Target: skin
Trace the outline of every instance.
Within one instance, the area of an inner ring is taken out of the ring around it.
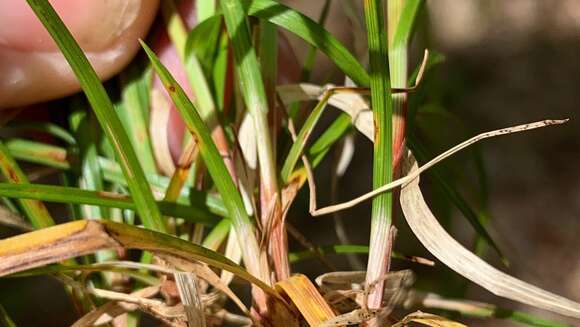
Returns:
[[[0,4],[0,109],[23,106],[63,97],[79,91],[79,85],[72,71],[47,32],[24,0],[2,0]],[[52,4],[84,51],[101,79],[105,80],[116,74],[129,63],[139,49],[138,38],[145,37],[154,19],[158,5],[158,0],[120,0],[98,1],[50,0]]]
[[[140,49],[138,38],[145,38],[148,33],[152,33],[150,44],[161,60],[192,98],[191,89],[183,66],[162,24],[149,31],[159,7],[159,0],[92,0],[88,1],[68,0],[49,0],[84,51],[101,80],[106,80],[118,73],[128,64]],[[71,69],[48,33],[24,0],[0,0],[0,124],[2,116],[8,117],[13,111],[25,106],[44,107],[43,102],[65,97],[80,91],[80,86]],[[155,143],[156,149],[167,148],[175,162],[181,153],[184,125],[159,79],[154,75],[152,87],[160,91],[170,109],[168,123],[152,122],[151,130],[165,129],[166,139],[167,145]],[[300,67],[289,43],[285,37],[281,37],[279,44],[279,84],[291,83],[297,80]],[[178,9],[186,26],[191,29],[196,25],[195,0],[180,1]],[[155,102],[152,102],[152,112],[158,111]],[[37,113],[45,110],[28,110]]]

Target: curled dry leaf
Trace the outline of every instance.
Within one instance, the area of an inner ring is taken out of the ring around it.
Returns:
[[[403,185],[400,198],[404,215],[412,230],[424,246],[441,261],[460,274],[497,295],[520,302],[580,319],[580,304],[570,300],[546,291],[503,273],[485,262],[462,246],[443,229],[429,209],[425,202],[418,186],[420,173],[453,154],[483,139],[552,125],[563,124],[568,120],[546,120],[533,123],[520,125],[480,134],[439,155],[428,163],[419,168],[410,151],[406,160],[405,177],[383,186],[362,196],[342,204],[314,210],[312,214],[324,214],[351,207],[361,202],[398,186]],[[360,95],[348,94],[338,94],[330,98],[329,103],[350,115],[356,128],[373,141],[373,131],[372,116],[369,122],[360,119],[361,116],[371,114],[367,107],[361,103],[353,107],[344,108],[343,103],[332,104],[332,100],[341,97],[348,99],[343,102],[364,101]],[[310,100],[320,95],[323,89],[314,85],[306,84],[284,86],[277,88],[284,102]]]
[[[371,140],[373,139],[374,129],[372,111],[362,95],[354,93],[338,93],[333,95],[328,99],[328,104],[341,110],[351,116],[354,125],[357,129]],[[317,85],[305,83],[299,84],[290,84],[277,87],[277,91],[284,104],[287,105],[296,101],[301,101],[320,100],[324,95],[326,90],[332,89],[333,85],[329,84],[321,87]]]
[[[549,292],[515,278],[500,271],[490,265],[465,248],[448,234],[438,222],[426,203],[419,187],[419,176],[401,187],[400,201],[404,216],[413,232],[424,246],[437,258],[459,274],[499,296],[575,318],[580,318],[580,304]],[[418,164],[409,150],[404,162],[403,170],[405,175],[411,174],[418,170]]]

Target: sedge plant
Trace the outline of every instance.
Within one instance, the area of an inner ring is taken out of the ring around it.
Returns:
[[[140,41],[144,52],[119,76],[117,84],[102,85],[85,55],[47,0],[26,0],[59,47],[77,77],[86,97],[75,96],[65,101],[69,105],[67,124],[44,123],[26,124],[5,119],[0,127],[9,136],[0,140],[0,206],[1,224],[24,230],[23,234],[0,241],[0,276],[19,277],[50,275],[60,281],[77,305],[78,327],[122,321],[123,326],[139,326],[141,312],[171,326],[245,325],[282,326],[402,325],[413,322],[431,326],[460,326],[464,317],[509,319],[537,326],[561,326],[565,324],[484,303],[447,298],[414,286],[415,275],[411,270],[391,271],[391,258],[403,260],[410,265],[434,265],[432,260],[395,252],[397,224],[395,203],[400,199],[404,216],[422,243],[441,261],[465,277],[499,295],[579,319],[580,305],[503,274],[460,246],[440,227],[421,197],[418,176],[452,154],[486,138],[564,123],[564,120],[549,120],[481,134],[428,161],[431,153],[414,131],[413,119],[424,101],[424,79],[443,58],[439,53],[426,54],[410,75],[410,43],[425,7],[423,0],[364,0],[358,28],[367,34],[367,52],[359,59],[323,27],[329,8],[339,2],[326,1],[318,22],[275,0],[224,0],[195,2],[198,25],[190,29],[183,21],[173,0],[161,1],[160,12],[165,27],[188,81],[180,84],[144,39]],[[343,204],[317,209],[315,175],[324,159],[351,134],[360,132],[373,142],[372,192]],[[319,217],[372,199],[372,211],[368,214],[371,230],[368,244],[314,244],[286,219],[301,189],[310,191],[310,215]],[[310,49],[299,80],[293,85],[277,85],[280,30],[285,30],[303,40]],[[150,108],[155,105],[175,108],[186,127],[181,154],[177,160],[156,153],[165,120]],[[503,255],[459,189],[436,170],[428,172],[450,202],[463,213],[480,240]],[[351,83],[347,86],[310,84],[309,78],[317,51],[329,58]],[[335,271],[325,256],[332,254],[369,254],[365,271]],[[318,260],[330,268],[314,280],[293,269],[295,261]],[[38,166],[59,177],[61,183],[43,184],[29,182]],[[54,219],[44,202],[65,203],[70,211],[66,218]],[[329,106],[340,110],[328,126],[315,134],[315,127]],[[0,319],[11,327],[16,325],[10,311],[0,304]],[[251,291],[233,291],[234,276],[250,284]],[[26,137],[25,129],[46,135],[45,142]],[[461,268],[468,263],[485,271],[487,275]],[[300,251],[289,253],[290,241],[304,247]],[[157,75],[164,89],[154,88],[151,78]],[[428,235],[429,227],[439,232]]]

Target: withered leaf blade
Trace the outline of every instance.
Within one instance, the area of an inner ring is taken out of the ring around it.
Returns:
[[[102,225],[90,221],[83,220],[50,227],[9,238],[0,241],[0,276],[18,272],[75,257],[92,253],[101,250],[119,247],[119,244],[106,233]]]
[[[449,267],[466,278],[483,287],[496,295],[533,306],[576,318],[580,318],[580,304],[565,298],[549,292],[506,274],[493,267],[465,248],[448,234],[439,223],[427,205],[419,188],[419,176],[402,187],[400,197],[401,206],[405,217],[410,227],[419,240],[432,254]],[[403,169],[406,175],[418,169],[418,165],[412,153],[408,150]]]
[[[300,274],[296,274],[287,279],[279,282],[278,282],[275,287],[281,293],[287,296],[301,313],[310,326],[319,326],[324,322],[335,317],[335,314],[314,285],[305,275]]]
[[[146,250],[155,253],[173,256],[187,260],[200,261],[212,266],[232,272],[237,276],[259,287],[276,298],[280,298],[276,291],[235,263],[218,253],[205,248],[169,235],[129,225],[105,221],[96,221],[80,220],[35,231],[6,239],[0,241],[0,277],[14,273],[106,249],[119,248]]]

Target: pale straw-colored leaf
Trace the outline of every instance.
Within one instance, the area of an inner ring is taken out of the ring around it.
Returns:
[[[197,262],[192,262],[174,257],[163,255],[159,256],[172,265],[181,270],[193,273],[204,280],[216,289],[221,291],[233,301],[244,314],[249,315],[249,310],[237,296],[228,286],[227,284],[221,281],[219,276],[214,271],[204,264]]]
[[[400,197],[401,206],[405,217],[412,231],[423,245],[437,258],[456,272],[493,293],[499,296],[540,308],[580,319],[580,304],[565,298],[549,292],[506,274],[493,267],[465,248],[447,233],[439,223],[428,207],[419,188],[419,178],[417,176],[402,187]],[[419,169],[418,165],[410,150],[405,158],[403,170],[405,175],[414,176]],[[500,135],[513,132],[513,129],[503,129]]]
[[[377,188],[372,191],[348,201],[339,204],[313,210],[310,212],[314,216],[322,215],[345,209],[350,208],[360,203],[372,198],[377,195],[391,190],[411,181],[430,168],[454,154],[482,140],[489,138],[508,134],[521,132],[544,127],[566,123],[568,119],[562,120],[546,120],[509,127],[479,134],[457,145],[434,158],[430,161],[409,174],[403,177]],[[316,208],[316,204],[311,204],[311,208]]]
[[[338,158],[336,166],[336,171],[337,177],[342,177],[346,171],[350,164],[354,156],[355,146],[355,140],[354,135],[350,134],[350,135],[345,136],[341,149],[339,158]]]
[[[172,158],[170,150],[167,129],[169,123],[170,107],[170,103],[166,99],[160,90],[152,89],[151,92],[151,103],[156,109],[151,111],[150,126],[150,132],[154,155],[158,166],[162,173],[167,176],[172,176],[175,170],[175,165]]]
[[[197,284],[197,278],[193,273],[187,272],[176,272],[174,275],[177,288],[187,317],[188,327],[206,327],[206,320],[203,305]]]
[[[374,131],[372,112],[364,98],[361,94],[351,93],[335,93],[328,99],[328,104],[348,114],[352,118],[353,124],[359,131],[372,140]],[[283,103],[286,105],[296,101],[300,101],[319,100],[323,98],[326,90],[332,89],[333,85],[329,84],[324,86],[319,86],[314,84],[302,83],[277,86],[277,90]]]
[[[240,263],[242,258],[242,253],[238,238],[234,228],[232,226],[229,232],[225,250],[224,255],[229,259],[236,263]],[[233,281],[234,276],[231,272],[223,270],[221,273],[220,280],[224,285],[228,285]]]
[[[238,179],[238,187],[242,196],[246,210],[251,217],[254,213],[252,193],[256,186],[258,158],[256,136],[251,114],[245,113],[239,128],[238,135],[237,133],[239,149],[242,155],[241,158],[237,157],[235,159],[235,166]]]
[[[238,133],[238,140],[244,158],[249,168],[254,170],[257,169],[257,150],[256,135],[251,115],[249,113],[245,113],[244,117],[240,125]]]

